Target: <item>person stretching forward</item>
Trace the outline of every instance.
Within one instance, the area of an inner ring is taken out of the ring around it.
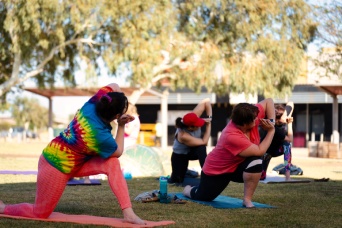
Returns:
[[[188,185],[184,187],[183,194],[191,199],[203,201],[212,201],[226,188],[230,181],[244,183],[244,191],[243,206],[249,208],[253,207],[252,198],[258,184],[261,175],[262,167],[262,163],[261,156],[265,153],[271,142],[274,134],[274,123],[267,119],[262,119],[266,116],[271,119],[275,118],[274,104],[273,100],[269,98],[262,101],[255,105],[245,103],[241,103],[235,106],[232,113],[231,119],[222,132],[215,148],[208,155],[205,161],[201,174],[201,178],[199,186],[192,187]],[[259,123],[267,132],[265,139],[260,144],[260,138],[258,128]]]
[[[125,124],[133,120],[135,118],[126,114],[128,103],[127,98],[122,92],[117,84],[113,83],[102,88],[87,102],[83,106],[76,114],[68,127],[49,143],[40,156],[38,166],[36,198],[34,204],[24,203],[10,205],[6,205],[0,200],[0,213],[10,215],[37,218],[48,218],[55,208],[70,178],[101,174],[107,174],[109,184],[119,203],[123,213],[124,219],[127,222],[144,225],[147,224],[133,212],[132,206],[129,195],[127,184],[123,176],[118,158],[123,153],[124,143],[124,132]],[[116,138],[114,139],[111,133],[111,127],[110,122],[117,119],[118,125]]]

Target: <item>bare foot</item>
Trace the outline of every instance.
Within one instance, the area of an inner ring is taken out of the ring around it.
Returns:
[[[0,214],[3,214],[4,213],[5,205],[3,202],[3,201],[0,200]]]
[[[285,181],[290,181],[291,179],[290,170],[286,170],[285,175]]]
[[[186,185],[183,191],[183,195],[187,197],[191,198],[191,193],[190,195],[192,187],[190,185]]]
[[[124,220],[125,221],[129,223],[144,225],[146,225],[146,222],[138,217],[135,213],[134,213],[132,208],[127,208],[123,210]]]
[[[244,199],[243,203],[243,207],[250,208],[254,208],[255,207],[253,203],[250,201],[245,201]]]

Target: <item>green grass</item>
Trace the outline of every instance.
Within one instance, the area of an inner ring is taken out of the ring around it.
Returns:
[[[140,203],[133,200],[138,194],[160,188],[156,178],[135,178],[127,181],[134,210],[142,219],[153,221],[170,220],[177,222],[169,227],[278,227],[341,227],[342,221],[342,181],[316,182],[297,184],[259,184],[254,196],[254,201],[277,207],[270,209],[217,209],[191,202],[184,205],[152,203]],[[122,218],[121,210],[106,181],[102,181],[102,185],[96,186],[67,186],[65,191],[55,211],[71,214],[82,214]],[[38,158],[47,143],[14,144],[0,143],[0,170],[36,170]],[[10,204],[25,202],[34,203],[36,175],[0,175],[0,200]],[[95,227],[91,225],[80,225],[69,223],[58,223],[0,218],[0,227],[8,228],[37,227]],[[222,194],[242,199],[243,195],[243,184],[233,183],[232,181]],[[183,188],[169,185],[169,192],[181,192]]]
[[[305,183],[301,184],[259,184],[255,194],[254,201],[271,205],[277,207],[270,209],[217,209],[191,202],[184,205],[153,203],[140,203],[133,200],[140,193],[153,190],[158,188],[158,181],[154,178],[140,178],[127,181],[129,188],[134,210],[142,219],[154,221],[172,220],[177,223],[168,227],[341,227],[342,221],[341,210],[342,200],[342,182],[338,181]],[[122,213],[106,181],[102,181],[102,186],[68,186],[65,191],[55,211],[71,214],[84,214],[111,217],[122,218]],[[35,190],[35,183],[30,182],[26,183],[20,183],[0,184],[0,199],[7,203],[34,202]],[[95,227],[66,223],[52,223],[1,218],[0,227]],[[243,184],[231,183],[222,194],[233,197],[242,198],[243,194]],[[169,192],[182,192],[182,187],[169,186]]]

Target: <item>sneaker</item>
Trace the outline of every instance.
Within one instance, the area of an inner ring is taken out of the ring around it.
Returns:
[[[265,180],[266,178],[266,172],[264,171],[262,171],[261,175],[260,180]]]

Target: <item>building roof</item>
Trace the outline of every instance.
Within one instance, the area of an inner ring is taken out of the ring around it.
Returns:
[[[342,85],[340,84],[336,85],[315,85],[317,86],[324,91],[330,94],[330,95],[334,95],[339,96],[337,95],[342,95]]]

